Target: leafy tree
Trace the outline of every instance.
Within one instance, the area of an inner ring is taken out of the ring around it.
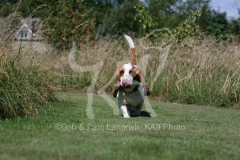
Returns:
[[[238,19],[233,19],[229,20],[226,18],[227,14],[211,9],[210,4],[210,0],[134,0],[131,1],[125,0],[57,0],[7,0],[1,0],[0,4],[0,16],[6,17],[8,15],[16,9],[17,3],[20,3],[17,10],[23,17],[37,17],[45,19],[51,14],[52,18],[59,16],[59,13],[54,10],[59,10],[58,5],[59,2],[70,3],[74,4],[71,8],[80,11],[79,5],[83,5],[86,7],[82,10],[92,10],[96,13],[94,22],[96,31],[98,35],[104,35],[108,34],[113,35],[117,34],[121,35],[126,32],[134,32],[136,36],[145,34],[155,28],[164,28],[166,27],[172,29],[177,27],[193,13],[197,10],[201,10],[202,13],[200,18],[194,23],[197,23],[202,31],[209,34],[219,34],[232,33],[237,34],[239,33],[240,23]],[[2,4],[9,3],[6,5]]]
[[[80,0],[70,0],[66,1],[62,0],[59,0],[57,4],[57,9],[53,17],[49,18],[44,24],[43,26],[43,30],[45,34],[47,37],[48,42],[54,46],[60,49],[70,47],[72,43],[72,40],[78,41],[80,43],[93,43],[94,41],[94,20],[93,12],[89,11],[87,11],[84,2],[80,2]]]
[[[98,37],[106,34],[107,32],[106,25],[109,20],[109,18],[113,12],[114,8],[114,4],[115,0],[84,0],[85,5],[87,10],[92,10],[96,13],[95,16],[95,23],[94,21],[96,32],[96,37]]]
[[[116,34],[122,35],[123,33],[132,32],[133,32],[137,33],[139,28],[139,23],[133,20],[136,14],[136,9],[133,7],[137,5],[135,4],[142,3],[137,0],[130,1],[124,0],[126,1],[118,1],[120,2],[115,1],[115,2],[113,5],[114,7],[108,15],[107,19],[105,19],[105,21],[102,27],[103,33],[108,34],[106,33],[111,34],[113,35]]]
[[[229,29],[230,27],[230,32],[235,35],[240,35],[240,19],[230,19],[232,20],[228,23]]]
[[[189,36],[197,36],[199,31],[199,25],[196,24],[197,19],[198,20],[202,13],[202,11],[198,10],[197,10],[191,14],[185,21],[175,28],[173,33],[175,41],[178,42],[180,42],[185,38]]]
[[[1,3],[2,6],[4,6],[1,11],[0,14],[0,16],[4,16],[5,17],[11,13],[11,12],[16,11],[20,13],[24,17],[28,17],[31,15],[32,17],[45,18],[50,14],[51,10],[53,10],[56,3],[56,1],[54,0],[15,0],[3,0]],[[18,8],[17,9],[17,10],[14,9]],[[7,9],[9,10],[6,10]]]
[[[162,1],[156,0],[146,0],[146,4],[148,7],[149,11],[153,18],[153,21],[157,23],[158,24],[157,27],[160,28],[165,28],[165,27],[169,28],[173,28],[177,26],[178,24],[184,20],[184,18],[188,17],[189,16],[183,17],[181,17],[180,11],[182,8],[182,0],[160,0]]]
[[[202,10],[202,16],[204,15],[204,11],[206,11],[210,9],[210,0],[186,0],[182,5],[182,9],[180,10],[181,14],[186,15],[184,16],[189,16],[189,15],[197,10]]]
[[[0,2],[0,16],[2,17],[6,17],[13,12],[14,4],[12,1],[8,0],[4,0]]]
[[[202,30],[209,34],[216,34],[223,33],[227,33],[229,32],[227,16],[226,12],[224,12],[222,13],[215,10],[210,10],[206,13],[209,13],[205,16],[201,17],[201,21],[200,23]]]
[[[155,27],[157,23],[154,22],[150,13],[149,12],[149,11],[145,5],[141,3],[138,3],[134,8],[136,9],[136,13],[134,19],[136,21],[140,24],[140,26],[138,30],[138,32],[142,35],[143,35],[150,32],[150,30],[154,28]]]

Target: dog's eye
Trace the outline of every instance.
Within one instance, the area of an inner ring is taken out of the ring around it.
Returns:
[[[129,73],[130,75],[132,72],[132,70],[130,70]]]

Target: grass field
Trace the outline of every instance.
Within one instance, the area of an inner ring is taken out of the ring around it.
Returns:
[[[236,110],[208,107],[204,106],[184,105],[151,101],[154,111],[159,115],[155,118],[145,117],[140,117],[125,119],[120,115],[113,115],[112,107],[109,107],[107,102],[98,95],[94,96],[93,109],[95,116],[93,120],[87,118],[85,111],[87,103],[87,94],[77,93],[61,93],[59,96],[65,101],[52,102],[52,108],[47,108],[41,109],[35,118],[20,118],[0,120],[0,159],[93,159],[116,159],[198,159],[240,159],[240,112]]]

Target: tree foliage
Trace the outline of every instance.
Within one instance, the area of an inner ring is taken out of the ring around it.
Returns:
[[[114,2],[113,7],[109,13],[107,13],[107,17],[106,17],[104,22],[101,27],[103,34],[110,34],[114,35],[116,34],[121,35],[124,33],[130,32],[134,32],[137,33],[139,28],[139,24],[135,21],[134,22],[134,18],[136,14],[136,9],[133,7],[137,4],[140,3],[139,0],[127,1],[128,0],[123,0],[121,1],[115,1],[115,4]]]
[[[153,21],[152,15],[150,13],[146,6],[142,3],[138,3],[134,8],[136,9],[136,13],[134,19],[134,20],[140,24],[139,32],[142,36],[143,35],[150,32],[150,30],[154,28],[155,26],[156,28],[157,23]]]
[[[19,2],[18,11],[23,17],[27,17],[30,15],[33,17],[38,17],[45,19],[52,13],[50,12],[57,10],[58,3],[62,2],[74,4],[72,9],[77,9],[80,3],[85,5],[85,11],[92,10],[96,13],[94,23],[97,36],[112,35],[121,35],[124,33],[130,32],[136,36],[140,36],[156,28],[167,28],[174,29],[185,21],[191,14],[197,10],[201,10],[202,13],[200,18],[196,22],[202,33],[217,35],[216,34],[239,34],[240,20],[236,18],[228,19],[226,13],[211,8],[210,4],[211,0],[144,0],[146,1],[134,0],[131,1],[125,0],[73,0],[69,1],[57,0],[2,0],[0,7],[0,16],[6,16],[12,12],[12,6],[16,6]],[[51,16],[58,16],[56,12]],[[44,4],[46,5],[43,7],[38,7]]]
[[[87,10],[85,4],[79,0],[70,0],[66,1],[62,0],[59,0],[57,4],[57,8],[55,12],[52,17],[48,18],[47,21],[44,22],[43,27],[44,32],[47,37],[48,42],[56,47],[61,49],[63,48],[67,48],[72,45],[72,40],[78,41],[80,43],[84,43],[88,42],[93,43],[94,41],[94,16],[92,11],[91,10]]]
[[[202,13],[201,10],[197,10],[191,14],[186,20],[177,27],[176,28],[175,30],[174,28],[174,32],[173,34],[175,38],[176,41],[179,42],[180,42],[185,38],[189,36],[197,36],[199,32],[199,25],[196,24],[196,22],[200,17]]]

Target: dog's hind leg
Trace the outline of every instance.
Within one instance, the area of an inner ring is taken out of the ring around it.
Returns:
[[[132,116],[140,116],[141,111],[143,107],[143,104],[142,104],[137,107],[136,108],[133,113]]]

